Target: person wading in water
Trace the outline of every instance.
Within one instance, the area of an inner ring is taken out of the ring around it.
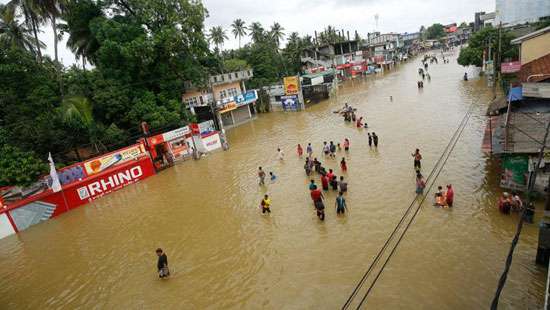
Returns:
[[[421,169],[421,163],[422,157],[418,148],[417,148],[414,153],[411,154],[414,159],[414,168],[416,171],[420,171]]]
[[[167,255],[165,254],[161,248],[157,248],[156,253],[158,257],[157,266],[159,277],[160,278],[165,278],[169,276],[170,274],[168,267],[168,262]]]
[[[260,185],[265,185],[265,178],[266,174],[265,173],[262,169],[262,167],[259,167],[258,173],[259,181],[259,185],[262,186]]]

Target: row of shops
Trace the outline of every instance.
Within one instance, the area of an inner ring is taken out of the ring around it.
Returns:
[[[503,189],[514,191],[527,191],[530,183],[535,192],[544,193],[549,184],[550,170],[550,150],[545,139],[547,129],[547,125],[550,121],[550,75],[546,71],[550,64],[550,52],[544,47],[550,38],[550,26],[514,40],[512,44],[520,44],[520,60],[501,63],[501,72],[508,79],[512,81],[506,95],[495,100],[490,105],[487,112],[488,117],[483,145],[485,151],[494,155],[500,159],[502,175],[500,184]],[[536,169],[541,149],[546,142],[546,145],[540,166]]]
[[[136,144],[60,169],[56,171],[51,162],[52,172],[35,184],[32,194],[22,194],[25,190],[19,190],[19,195],[15,195],[16,188],[3,190],[0,194],[0,239],[11,235],[64,213],[79,206],[87,204],[99,198],[149,177],[164,169],[184,160],[193,158],[198,159],[203,154],[228,148],[223,132],[216,131],[212,120],[201,123],[188,125],[177,129],[153,136],[142,138]]]

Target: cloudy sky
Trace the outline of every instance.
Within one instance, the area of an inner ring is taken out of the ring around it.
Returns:
[[[338,29],[349,30],[351,36],[356,29],[362,37],[376,29],[374,14],[379,14],[378,26],[377,30],[384,32],[416,32],[422,24],[427,26],[437,22],[444,24],[455,22],[459,23],[463,21],[471,22],[474,18],[474,13],[478,11],[494,11],[495,5],[495,0],[349,0],[292,0],[288,1],[264,0],[202,0],[209,12],[209,16],[204,23],[207,29],[213,26],[222,26],[230,39],[223,48],[236,48],[239,44],[230,32],[230,25],[234,19],[241,18],[248,24],[257,21],[263,24],[266,29],[275,22],[279,22],[287,33],[295,31],[302,35],[308,34],[313,35],[314,30],[321,31],[327,25],[331,25]],[[65,49],[65,39],[60,45],[60,57],[67,66],[76,62],[70,50]],[[48,46],[46,53],[53,56],[53,37],[50,27],[44,29],[41,38]],[[242,44],[248,42],[249,38],[244,38]],[[0,0],[1,4],[8,0]]]

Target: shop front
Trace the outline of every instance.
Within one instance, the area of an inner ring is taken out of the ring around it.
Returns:
[[[224,128],[225,127],[231,127],[247,121],[253,118],[255,114],[255,110],[254,105],[257,100],[258,96],[256,90],[249,90],[249,91],[230,98],[230,101],[223,104],[218,111],[219,117]]]
[[[174,164],[175,162],[186,159],[191,157],[193,146],[192,134],[189,126],[185,126],[162,134],[147,138],[147,142],[154,165],[157,170],[161,170]]]

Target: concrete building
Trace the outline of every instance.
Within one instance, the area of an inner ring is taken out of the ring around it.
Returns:
[[[321,67],[329,68],[348,63],[354,63],[364,61],[361,53],[361,46],[359,41],[355,40],[344,40],[344,41],[331,44],[326,44],[317,46],[309,47],[303,50],[301,54],[301,61],[305,69],[307,70],[312,68]]]
[[[511,26],[528,22],[536,22],[542,17],[550,16],[550,0],[496,0],[496,11],[495,24],[501,23],[505,26]]]
[[[186,83],[186,91],[182,96],[182,103],[197,117],[199,121],[214,120],[220,129],[234,126],[250,119],[255,115],[255,104],[258,98],[257,90],[246,90],[245,81],[253,77],[253,71],[250,69],[209,76],[208,86],[204,88],[195,87],[190,83]]]
[[[480,24],[481,22],[481,27],[480,29],[487,26],[491,26],[495,24],[496,13],[494,12],[490,12],[492,13],[486,13],[479,16]]]
[[[510,42],[513,44],[520,44],[520,60],[522,65],[525,65],[535,60],[548,55],[550,52],[550,26],[539,30],[520,37],[515,39]]]
[[[488,142],[483,144],[490,145],[490,152],[504,158],[527,163],[525,174],[534,171],[533,166],[537,160],[541,144],[544,138],[547,124],[550,120],[550,26],[515,39],[512,44],[521,44],[520,51],[521,67],[517,73],[520,83],[511,89],[508,96],[495,100],[490,106],[488,111],[489,119],[486,134]],[[538,173],[534,189],[541,193],[548,184],[548,179],[550,175],[550,161],[549,157],[544,157],[543,165]],[[528,178],[524,178],[522,184],[514,184],[508,177],[509,182],[500,185],[505,188],[525,190]]]
[[[370,34],[364,48],[368,50],[368,54],[371,59],[371,61],[379,65],[388,67],[393,65],[395,61],[399,61],[402,60],[405,53],[403,52],[404,44],[404,40],[402,39],[400,34],[394,33],[381,34],[379,33],[373,33],[375,34]]]

